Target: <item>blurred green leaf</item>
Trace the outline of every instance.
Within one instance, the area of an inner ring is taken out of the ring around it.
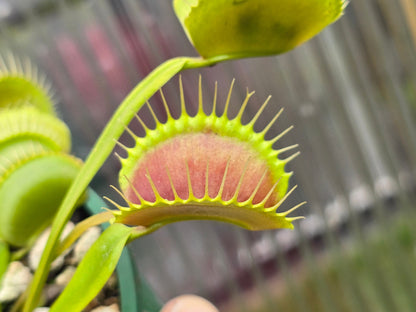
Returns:
[[[6,272],[10,259],[10,253],[8,245],[5,242],[1,241],[0,242],[0,283],[4,273]],[[1,308],[0,306],[0,310],[1,312]]]
[[[122,251],[134,228],[127,227],[121,224],[113,224],[107,228],[89,250],[78,267],[73,277],[63,292],[52,306],[50,312],[75,312],[80,311],[97,295],[113,272],[121,255]]]

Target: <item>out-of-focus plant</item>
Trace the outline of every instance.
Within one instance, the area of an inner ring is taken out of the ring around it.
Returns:
[[[10,262],[23,256],[31,246],[38,236],[51,222],[65,194],[81,167],[81,161],[70,155],[71,139],[69,130],[65,124],[56,116],[53,98],[49,85],[28,60],[21,61],[8,53],[6,60],[0,57],[0,208],[0,281]]]
[[[68,154],[70,147],[69,131],[65,124],[55,116],[43,113],[31,107],[23,107],[15,109],[7,109],[0,112],[0,126],[2,130],[0,138],[0,238],[15,247],[23,247],[30,246],[37,236],[51,221],[63,197],[81,166],[81,161]]]
[[[50,236],[26,299],[23,311],[30,312],[36,307],[53,259],[76,239],[89,226],[108,221],[113,223],[99,238],[84,258],[71,281],[52,307],[51,311],[80,311],[99,291],[114,269],[123,248],[128,242],[171,222],[193,219],[210,219],[229,222],[254,230],[277,228],[291,228],[293,219],[287,217],[288,211],[277,214],[276,209],[289,194],[287,187],[290,174],[284,171],[284,166],[291,158],[280,161],[277,157],[282,150],[273,150],[272,145],[280,136],[268,141],[263,138],[271,125],[267,126],[260,132],[253,131],[253,126],[262,109],[249,124],[243,125],[240,119],[250,97],[249,93],[236,118],[230,120],[225,113],[218,117],[214,112],[208,115],[203,112],[203,100],[200,92],[200,111],[193,117],[187,115],[182,92],[182,116],[176,120],[171,117],[162,125],[155,116],[157,128],[150,131],[143,122],[147,137],[139,138],[131,132],[136,141],[135,148],[126,148],[128,156],[121,160],[120,193],[127,203],[125,207],[114,202],[118,209],[94,216],[78,225],[64,242],[58,242],[64,225],[72,214],[78,201],[93,178],[113,149],[118,139],[144,103],[171,78],[182,70],[202,67],[237,58],[273,55],[287,51],[310,38],[341,15],[346,2],[341,0],[199,0],[174,0],[174,8],[185,30],[201,57],[178,57],[164,62],[140,82],[122,102],[104,129],[69,189],[54,220]]]

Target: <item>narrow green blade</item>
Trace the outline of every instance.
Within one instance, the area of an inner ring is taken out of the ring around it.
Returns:
[[[50,312],[75,312],[80,311],[97,295],[113,272],[121,255],[123,249],[133,229],[120,224],[114,224],[107,228],[89,250],[78,267],[73,277],[63,292],[58,298],[51,308]]]

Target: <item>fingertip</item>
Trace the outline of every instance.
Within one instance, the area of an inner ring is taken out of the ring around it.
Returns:
[[[182,295],[168,301],[166,305],[162,309],[160,312],[219,312],[217,308],[204,298],[194,295]]]

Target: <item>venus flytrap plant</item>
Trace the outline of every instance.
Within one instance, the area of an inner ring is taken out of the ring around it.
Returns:
[[[44,78],[28,60],[22,62],[8,53],[6,60],[0,56],[0,197],[0,239],[15,247],[27,248],[33,242],[37,236],[50,222],[74,176],[81,166],[81,161],[68,154],[71,147],[71,139],[69,130],[65,123],[55,116],[54,106],[49,85]]]
[[[64,311],[81,311],[99,292],[115,267],[122,248],[128,242],[173,222],[188,220],[213,220],[231,223],[250,230],[261,230],[283,228],[293,228],[292,222],[301,217],[288,217],[289,213],[298,208],[302,203],[287,211],[275,212],[294,189],[288,190],[288,180],[292,173],[285,172],[283,167],[299,153],[282,160],[276,158],[280,153],[294,149],[297,145],[277,150],[273,149],[272,145],[292,128],[286,130],[269,140],[265,140],[265,135],[281,114],[282,110],[261,131],[256,132],[253,127],[271,98],[268,98],[250,122],[242,124],[241,119],[254,92],[248,93],[237,115],[233,119],[228,116],[232,87],[229,92],[224,110],[219,117],[216,113],[216,100],[210,114],[205,113],[201,82],[199,88],[199,110],[195,116],[189,116],[187,112],[181,84],[180,88],[182,113],[176,120],[172,117],[168,104],[162,96],[168,118],[165,124],[158,120],[150,105],[148,107],[154,116],[156,125],[155,129],[149,129],[145,122],[136,116],[146,131],[145,137],[138,137],[130,130],[126,128],[136,142],[134,147],[128,148],[120,144],[128,154],[126,158],[119,157],[122,167],[119,174],[120,191],[114,187],[128,205],[123,206],[108,198],[118,209],[89,218],[94,223],[97,218],[112,223],[87,254],[73,278],[61,295],[51,307],[51,312]],[[73,241],[76,234],[69,234],[69,240]],[[76,230],[77,236],[82,232]]]
[[[56,116],[49,86],[44,78],[27,59],[23,63],[9,53],[6,60],[0,56],[0,208],[0,280],[10,261],[18,259],[25,254],[42,230],[50,224],[67,189],[81,166],[80,160],[68,154],[71,146],[71,139],[68,127]]]
[[[96,224],[99,218],[110,220],[114,223],[107,229],[88,253],[67,289],[52,307],[52,311],[79,311],[101,287],[114,267],[122,247],[131,240],[151,232],[164,224],[187,219],[211,219],[230,222],[251,229],[292,227],[293,219],[286,217],[289,212],[277,213],[275,211],[288,194],[287,189],[288,174],[283,167],[288,160],[277,160],[278,151],[272,150],[273,141],[264,141],[264,134],[269,130],[268,125],[260,134],[253,131],[252,124],[242,125],[239,117],[229,121],[227,116],[206,115],[200,110],[196,117],[187,116],[185,110],[177,121],[170,117],[166,124],[158,123],[158,130],[147,130],[148,138],[136,138],[137,146],[133,149],[127,149],[128,157],[122,161],[121,193],[126,200],[127,208],[115,203],[119,209],[113,212],[114,217],[107,212],[104,217],[96,217],[83,224],[85,229],[89,223]],[[59,237],[65,224],[69,219],[79,198],[109,155],[127,126],[148,99],[176,74],[183,70],[207,66],[231,59],[278,54],[289,50],[313,36],[340,16],[347,2],[340,0],[280,0],[270,1],[236,0],[232,1],[218,0],[174,0],[175,10],[188,36],[202,57],[179,57],[164,62],[140,82],[119,106],[99,137],[65,197],[54,221],[48,242],[28,293],[23,311],[30,312],[36,307],[52,261],[59,249]],[[228,148],[231,152],[230,158],[223,155],[218,159],[212,151],[222,151]],[[207,143],[200,146],[200,155],[194,154],[192,147],[195,141]],[[152,157],[158,157],[167,162],[162,169]],[[165,153],[174,146],[181,145],[179,153]],[[74,240],[82,231],[79,227],[68,241]],[[258,181],[254,184],[247,182],[249,175]],[[90,266],[102,269],[88,272]],[[227,123],[236,131],[227,130]],[[111,260],[101,265],[107,256]],[[163,154],[169,154],[169,158],[164,159]],[[126,222],[128,227],[117,222]],[[176,161],[180,169],[173,166]],[[245,102],[240,112],[244,111]]]
[[[71,139],[69,130],[65,124],[55,116],[53,102],[46,82],[31,63],[27,61],[23,63],[9,53],[7,60],[9,65],[0,57],[1,72],[0,77],[0,130],[0,239],[16,248],[28,248],[37,236],[51,221],[65,192],[82,164],[79,160],[67,154],[70,150],[71,144]]]

